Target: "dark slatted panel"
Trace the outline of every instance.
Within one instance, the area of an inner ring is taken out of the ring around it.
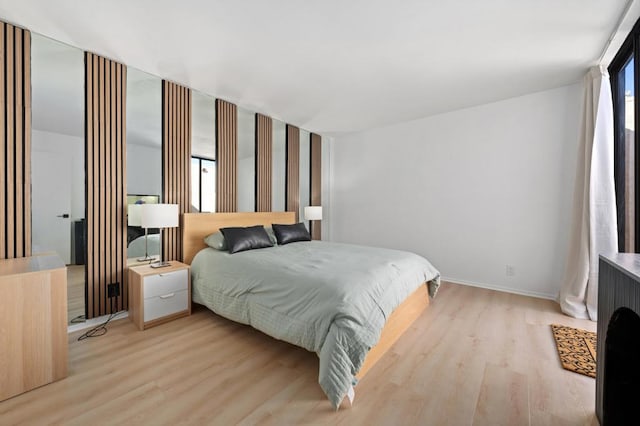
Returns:
[[[273,136],[272,123],[272,118],[260,114],[256,114],[256,151],[256,198],[256,206],[255,210],[258,212],[268,212],[272,210],[272,140]]]
[[[217,139],[216,150],[216,166],[217,170],[216,189],[216,212],[236,212],[238,203],[237,196],[237,156],[238,140],[237,105],[218,99],[216,101],[216,135]]]
[[[31,185],[30,180],[31,144],[31,72],[30,51],[31,43],[30,32],[12,25],[0,22],[0,259],[26,257],[31,255]]]
[[[596,403],[595,410],[598,418],[602,424],[604,412],[604,381],[606,373],[606,359],[607,353],[605,349],[608,327],[613,315],[618,309],[625,307],[640,315],[640,281],[634,277],[635,271],[629,269],[623,264],[610,263],[601,256],[599,260],[599,267],[597,321],[596,378]],[[622,256],[636,256],[626,254]],[[632,259],[637,263],[637,259]]]
[[[300,145],[299,141],[300,135],[300,131],[298,127],[287,124],[286,129],[286,197],[285,203],[286,205],[286,211],[292,212],[296,212],[296,221],[299,221],[300,195],[299,159],[300,153]]]
[[[125,112],[126,68],[121,64],[87,52],[85,56],[85,116],[86,212],[87,251],[86,266],[86,278],[87,286],[86,301],[87,319],[127,309],[126,256],[126,223],[125,218],[126,196],[124,189],[126,185],[126,162],[125,158],[126,136]],[[120,290],[120,296],[109,299],[107,295],[107,284],[118,283]]]
[[[163,115],[162,121],[163,129],[162,155],[163,159],[163,203],[178,204],[180,214],[189,212],[191,201],[190,179],[191,137],[191,90],[187,88],[168,81],[163,80],[163,103],[162,107]],[[164,229],[162,236],[162,260],[177,260],[182,259],[182,240],[181,227]]]
[[[321,136],[313,133],[311,134],[310,159],[310,205],[315,206],[321,206],[322,180],[322,166],[321,159],[322,153],[321,144],[322,146]],[[317,240],[321,240],[321,221],[310,221],[312,239]]]

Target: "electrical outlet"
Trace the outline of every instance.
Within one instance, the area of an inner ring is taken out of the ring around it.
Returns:
[[[120,296],[120,287],[118,282],[114,283],[112,283],[107,285],[107,294],[108,298],[116,297]]]
[[[514,276],[515,274],[515,268],[511,265],[506,265],[506,269],[505,270],[506,276]]]

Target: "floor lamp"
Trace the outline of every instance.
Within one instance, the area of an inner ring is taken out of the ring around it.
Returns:
[[[163,228],[178,227],[179,213],[178,204],[142,204],[141,219],[142,227],[147,228],[159,228],[161,233]],[[162,260],[162,248],[160,248],[159,261],[151,264],[151,267],[156,268],[170,266],[170,263]]]

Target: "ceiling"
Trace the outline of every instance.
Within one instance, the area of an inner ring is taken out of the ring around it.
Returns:
[[[318,133],[355,131],[404,121],[561,86],[580,80],[588,67],[596,64],[628,1],[624,0],[461,0],[453,2],[414,0],[398,2],[368,0],[307,2],[291,0],[256,1],[176,0],[85,0],[0,0],[0,18],[82,49],[98,53],[144,71],[176,82]]]

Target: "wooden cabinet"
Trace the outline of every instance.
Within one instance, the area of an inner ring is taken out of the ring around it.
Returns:
[[[129,317],[134,323],[141,330],[184,316],[188,316],[191,312],[190,277],[190,269],[188,265],[172,260],[169,267],[153,268],[148,265],[129,268]]]
[[[0,260],[0,401],[63,378],[67,376],[68,339],[67,332],[67,279],[66,268],[60,257],[53,255]]]

